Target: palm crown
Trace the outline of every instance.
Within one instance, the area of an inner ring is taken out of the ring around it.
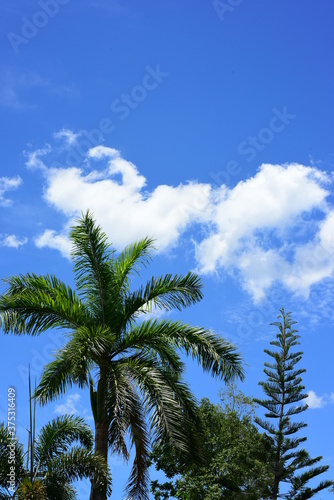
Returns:
[[[91,214],[88,212],[77,221],[70,234],[73,245],[72,255],[77,293],[54,276],[29,274],[11,277],[5,280],[8,285],[7,291],[0,299],[3,331],[36,335],[50,328],[64,329],[69,340],[58,353],[55,359],[45,367],[35,396],[42,405],[60,396],[75,383],[81,388],[90,387],[91,403],[95,424],[95,451],[107,459],[108,448],[128,459],[126,436],[129,431],[131,445],[135,446],[135,458],[127,489],[130,497],[144,500],[147,496],[147,461],[151,436],[154,444],[165,437],[182,450],[189,448],[189,439],[184,430],[188,428],[187,421],[196,419],[196,401],[182,378],[183,364],[180,357],[180,350],[198,361],[205,371],[226,381],[243,376],[240,356],[233,346],[212,332],[177,321],[158,319],[137,320],[139,316],[155,308],[167,311],[174,309],[180,310],[202,300],[202,285],[198,276],[190,272],[184,276],[170,274],[153,278],[133,292],[130,286],[131,276],[149,263],[154,242],[148,237],[127,247],[117,256],[102,230],[95,222]],[[91,499],[105,499],[107,494],[92,483]]]

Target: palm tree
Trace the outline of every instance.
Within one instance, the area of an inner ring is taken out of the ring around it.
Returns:
[[[96,482],[105,485],[107,491],[111,492],[111,480],[104,459],[94,454],[93,449],[94,442],[93,433],[82,418],[65,415],[55,419],[43,426],[38,437],[28,449],[27,454],[27,467],[23,466],[24,459],[23,446],[15,442],[16,449],[15,456],[15,489],[8,490],[8,464],[12,463],[9,456],[9,444],[13,442],[12,437],[5,426],[0,424],[0,500],[14,498],[21,500],[27,500],[31,498],[38,500],[76,500],[75,490],[70,483],[76,480],[95,476]],[[35,433],[30,431],[30,436]],[[34,452],[30,453],[33,447]]]
[[[127,489],[130,498],[147,499],[150,436],[155,444],[166,437],[181,450],[189,447],[189,440],[184,430],[189,428],[189,420],[196,420],[196,401],[182,378],[183,364],[180,357],[180,350],[198,361],[206,372],[227,381],[237,377],[243,378],[240,356],[233,346],[212,332],[177,321],[150,318],[142,321],[135,321],[154,308],[166,311],[179,310],[196,303],[202,299],[202,285],[198,276],[190,272],[185,275],[152,277],[146,284],[133,291],[130,286],[131,277],[150,261],[153,244],[151,239],[145,238],[127,247],[117,256],[103,231],[87,211],[71,230],[72,252],[77,293],[54,276],[29,274],[11,277],[5,280],[9,288],[0,298],[0,309],[3,331],[36,335],[53,327],[67,330],[68,342],[58,352],[56,358],[45,367],[35,396],[42,405],[59,397],[74,384],[81,388],[90,387],[92,411],[95,423],[95,451],[107,460],[108,449],[128,459],[129,453],[125,436],[130,435],[130,444],[135,447],[135,457]],[[91,500],[106,500],[107,493],[92,481]]]

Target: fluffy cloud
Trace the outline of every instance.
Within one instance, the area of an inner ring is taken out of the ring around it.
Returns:
[[[292,273],[285,276],[285,282],[288,287],[294,291],[303,290],[307,291],[313,285],[328,277],[333,276],[334,272],[334,211],[330,211],[324,220],[319,224],[319,228],[313,240],[302,246],[297,247],[295,252]]]
[[[324,223],[325,228],[310,244],[298,243],[297,233],[305,232],[307,224],[303,218],[307,214],[311,214],[316,209],[323,212],[327,211],[326,198],[329,193],[325,187],[329,182],[329,178],[317,169],[296,164],[282,165],[263,164],[255,176],[245,181],[240,182],[232,189],[221,188],[220,198],[215,205],[213,212],[213,220],[214,228],[209,236],[196,245],[196,255],[200,272],[205,273],[213,272],[220,268],[228,272],[232,270],[236,271],[245,287],[253,296],[256,301],[261,300],[272,284],[278,281],[294,292],[307,294],[311,285],[332,274],[334,269],[334,261],[327,252],[329,262],[324,273],[320,271],[320,260],[315,270],[307,267],[307,263],[314,254],[318,241],[326,240],[328,249],[334,247],[333,242],[328,236],[327,226],[331,226],[333,212]]]
[[[0,177],[0,206],[4,207],[8,207],[12,204],[11,200],[7,198],[4,196],[7,191],[14,190],[18,188],[22,183],[22,179],[18,176],[14,177]]]
[[[266,232],[274,231],[278,234],[286,231],[286,227],[291,227],[302,214],[323,205],[328,192],[321,187],[320,182],[325,180],[324,175],[312,168],[294,164],[284,166],[263,164],[256,175],[246,181],[239,182],[233,189],[221,188],[221,196],[215,206],[213,221],[215,225],[215,229],[210,237],[204,240],[197,248],[198,259],[204,272],[212,271],[218,266],[228,264],[231,259],[235,260],[235,253],[239,254],[249,245],[252,250],[260,245],[261,240],[265,240]],[[210,256],[207,248],[212,248]]]
[[[26,244],[28,240],[27,238],[19,238],[13,234],[12,235],[8,235],[1,238],[0,241],[0,246],[4,246],[12,248],[18,248],[21,246]]]
[[[101,171],[92,170],[87,174],[77,167],[63,168],[50,168],[46,174],[47,184],[45,191],[45,200],[56,208],[62,210],[70,219],[77,215],[79,211],[91,210],[117,247],[121,247],[135,240],[147,235],[153,236],[157,241],[157,246],[161,250],[176,244],[180,235],[191,222],[203,221],[207,218],[206,211],[210,204],[210,186],[205,184],[189,183],[175,187],[164,185],[160,185],[150,193],[145,190],[146,180],[132,163],[123,159],[115,149],[99,146],[89,150],[89,159],[94,160],[106,159],[107,163],[107,168]],[[49,231],[37,240],[40,247],[48,241],[48,246],[57,247],[56,234]]]
[[[327,201],[331,186],[331,179],[324,173],[313,167],[296,164],[279,165],[263,164],[252,178],[238,183],[234,188],[220,187],[215,189],[209,184],[189,182],[177,186],[161,185],[152,190],[147,190],[146,181],[133,163],[124,159],[117,150],[101,145],[89,150],[83,167],[47,167],[40,157],[47,155],[47,148],[30,154],[28,166],[37,166],[45,177],[44,197],[49,204],[67,216],[68,223],[60,234],[49,228],[35,240],[39,247],[47,246],[59,249],[63,255],[69,255],[70,249],[67,237],[69,226],[81,211],[91,210],[116,247],[120,248],[133,241],[148,235],[156,238],[157,246],[160,251],[177,245],[181,236],[190,228],[196,229],[192,235],[195,245],[195,254],[198,272],[205,274],[218,272],[232,273],[252,296],[255,301],[260,301],[272,286],[279,283],[294,293],[308,295],[310,287],[334,275],[334,213]]]
[[[328,404],[333,404],[334,402],[334,393],[329,394],[331,395],[325,394],[319,397],[313,390],[309,390],[311,391],[308,391],[308,398],[304,400],[308,405],[310,409],[319,409],[324,407]]]
[[[42,248],[47,247],[57,250],[59,250],[64,257],[69,258],[71,250],[71,244],[66,234],[56,234],[56,232],[52,230],[46,230],[43,234],[35,238],[35,243],[38,248]]]
[[[308,398],[304,400],[308,405],[310,409],[318,409],[324,407],[326,404],[327,403],[324,397],[320,396],[318,396],[313,390],[309,390],[311,391],[308,391]]]

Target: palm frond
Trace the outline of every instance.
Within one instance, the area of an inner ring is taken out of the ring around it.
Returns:
[[[61,481],[55,479],[51,481],[49,477],[45,482],[46,486],[48,500],[77,500],[77,496],[75,488],[69,483]]]
[[[95,483],[102,488],[106,486],[108,494],[109,496],[111,493],[111,475],[108,469],[107,463],[103,457],[95,454],[91,451],[80,447],[74,447],[68,452],[58,456],[48,463],[48,470],[46,474],[46,481],[52,481],[59,480],[69,483],[73,481],[86,478],[90,478],[94,479]]]
[[[106,234],[103,232],[101,227],[97,225],[91,213],[89,211],[80,218],[72,229],[70,234],[70,238],[73,244],[73,248],[71,254],[74,261],[74,269],[76,285],[80,294],[87,302],[95,317],[99,319],[104,326],[106,310],[112,303],[112,298],[115,303],[117,296],[117,284],[115,280],[112,264],[112,258],[114,251],[108,242]],[[113,289],[116,293],[111,293]]]
[[[135,448],[135,458],[133,464],[132,471],[128,482],[127,489],[130,498],[137,498],[143,500],[147,498],[148,474],[147,474],[149,450],[149,440],[145,417],[145,411],[142,407],[140,399],[136,391],[136,387],[131,379],[128,375],[128,368],[126,363],[116,363],[110,363],[107,379],[107,391],[106,403],[107,411],[110,421],[108,432],[108,439],[111,452],[121,455],[124,459],[129,460],[129,454],[126,442],[126,435],[128,431],[133,445]],[[103,386],[102,390],[106,390]]]
[[[42,427],[37,441],[35,445],[35,449],[36,459],[45,465],[59,455],[66,452],[73,443],[79,441],[82,446],[89,449],[93,448],[94,440],[92,432],[89,426],[85,423],[84,419],[70,415],[64,415],[56,418]]]
[[[118,256],[114,261],[113,266],[116,272],[120,289],[124,287],[124,291],[129,290],[129,277],[134,274],[139,275],[140,266],[146,267],[151,259],[151,254],[153,247],[154,240],[147,237],[127,246]]]
[[[61,328],[70,329],[78,327],[80,324],[90,322],[89,313],[73,291],[62,282],[52,275],[41,276],[29,274],[16,276],[4,279],[4,282],[8,285],[8,289],[0,298],[0,304],[1,326],[6,333],[27,333],[33,335],[37,335],[45,331],[50,328]]]
[[[159,342],[161,342],[162,350],[166,344],[183,351],[194,359],[202,366],[203,370],[228,382],[238,377],[243,379],[244,375],[243,369],[241,365],[241,356],[233,345],[217,335],[200,327],[194,327],[178,321],[158,320],[148,320],[130,330],[129,336],[125,338],[124,343],[128,342],[129,346],[150,347],[160,354],[159,347]],[[163,350],[160,356],[164,356]]]
[[[80,356],[81,352],[76,349],[76,342],[69,341],[65,347],[58,352],[56,359],[46,365],[42,373],[40,382],[34,394],[34,396],[40,404],[45,404],[58,398],[64,394],[66,390],[72,388],[73,384],[77,384],[80,389],[89,385],[89,373],[93,365],[92,360]]]
[[[169,338],[163,336],[159,330],[154,331],[154,323],[150,328],[151,322],[142,322],[144,323],[132,327],[128,329],[120,342],[113,348],[113,357],[117,357],[118,353],[124,356],[127,352],[148,350],[147,351],[157,355],[165,368],[169,368],[174,371],[178,372],[182,372],[184,368],[184,364],[177,353],[176,346],[171,343]]]
[[[89,328],[85,326],[78,328],[72,336],[71,340],[67,345],[69,354],[79,359],[86,360],[97,363],[102,359],[112,352],[115,344],[116,336],[107,326],[98,325],[95,327]]]
[[[153,307],[168,311],[174,309],[181,310],[200,301],[203,297],[202,292],[202,284],[200,278],[195,274],[190,272],[185,276],[168,274],[160,277],[153,277],[147,283],[145,287],[141,287],[135,292],[128,294],[125,300],[125,320],[129,321],[137,316],[141,312],[151,311]]]
[[[154,442],[158,442],[163,439],[167,439],[182,451],[188,448],[184,430],[186,428],[189,415],[195,416],[196,401],[189,390],[185,383],[180,379],[179,374],[163,369],[155,358],[139,354],[136,356],[123,360],[130,378],[138,389],[145,404],[145,410],[149,417]]]
[[[148,500],[148,484],[149,480],[148,467],[150,444],[147,427],[144,414],[141,403],[138,397],[134,397],[131,406],[129,413],[130,427],[130,433],[132,440],[132,444],[135,448],[135,456],[130,476],[126,488],[127,493],[130,498],[141,500]]]
[[[108,440],[111,452],[120,455],[127,461],[129,458],[129,454],[126,442],[126,433],[129,426],[129,409],[134,396],[133,393],[134,389],[125,375],[123,367],[117,363],[112,363],[109,368],[107,378],[107,388],[101,387],[106,393],[106,407],[110,422],[108,433]]]
[[[190,425],[195,429],[197,421],[196,402],[186,384],[182,382],[177,374],[170,370],[164,370],[158,359],[152,354],[139,353],[129,358],[125,358],[109,364],[108,381],[108,387],[106,403],[111,420],[108,437],[112,452],[116,452],[128,459],[128,454],[125,437],[128,430],[136,450],[135,458],[127,487],[127,491],[130,498],[146,499],[148,494],[147,485],[148,477],[147,472],[150,443],[145,419],[148,415],[154,442],[159,442],[163,439],[169,439],[179,450],[188,452],[190,448],[196,453],[195,448],[190,441],[193,436],[188,433]]]

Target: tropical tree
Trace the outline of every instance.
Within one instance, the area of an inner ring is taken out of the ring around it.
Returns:
[[[202,300],[202,285],[198,276],[190,272],[183,276],[170,274],[153,278],[136,290],[132,290],[130,281],[133,274],[139,274],[140,266],[147,266],[154,245],[151,239],[146,238],[127,247],[117,256],[103,232],[88,211],[77,222],[70,234],[73,247],[74,274],[77,293],[54,276],[29,274],[11,277],[5,280],[9,288],[0,298],[3,331],[36,335],[51,328],[66,329],[68,341],[58,353],[55,359],[45,367],[35,395],[39,402],[44,404],[59,397],[75,383],[81,388],[90,387],[92,411],[95,423],[95,451],[107,460],[108,448],[127,459],[129,455],[126,439],[127,432],[135,449],[135,457],[127,489],[130,497],[145,500],[148,494],[148,475],[149,437],[156,443],[167,437],[176,447],[187,448],[189,444],[184,428],[188,428],[190,421],[196,420],[196,402],[182,376],[183,364],[180,357],[180,350],[198,361],[205,371],[226,381],[243,376],[240,357],[234,346],[204,328],[191,326],[182,322],[163,319],[145,319],[142,315],[156,308],[168,311],[175,309],[180,310]],[[107,492],[92,481],[91,500],[104,500]]]
[[[274,451],[274,457],[272,462],[271,499],[284,498],[288,500],[305,500],[311,498],[318,492],[330,487],[333,483],[332,481],[323,481],[314,487],[308,485],[309,481],[328,470],[329,466],[325,465],[316,466],[321,460],[322,456],[312,459],[305,449],[300,449],[299,445],[306,441],[306,437],[291,437],[308,424],[302,422],[297,422],[294,417],[307,409],[309,405],[301,403],[309,396],[304,391],[301,375],[307,370],[303,369],[295,369],[295,365],[301,360],[303,352],[299,351],[291,351],[295,346],[300,345],[298,331],[292,327],[296,322],[291,319],[291,313],[286,313],[282,307],[278,317],[281,321],[270,323],[279,328],[275,340],[269,343],[278,350],[271,350],[265,349],[265,353],[274,359],[272,363],[265,363],[264,372],[267,376],[267,381],[260,383],[267,397],[266,399],[256,399],[255,402],[262,406],[266,411],[265,415],[266,420],[257,417],[256,422],[264,429]],[[287,493],[281,493],[281,486],[285,482],[291,487]]]
[[[207,399],[202,399],[199,410],[201,427],[200,432],[201,441],[204,457],[203,463],[194,462],[191,456],[185,457],[171,446],[166,444],[154,447],[151,455],[151,459],[157,469],[165,473],[167,480],[163,481],[155,480],[151,482],[151,489],[155,500],[165,500],[172,498],[199,500],[237,499],[244,498],[255,500],[266,498],[269,491],[268,486],[271,472],[268,466],[270,459],[271,450],[265,437],[260,434],[253,422],[255,407],[251,399],[247,397],[233,386],[229,386],[225,392],[221,393],[221,404],[215,405]]]
[[[95,455],[93,451],[94,440],[92,432],[82,418],[65,415],[56,418],[42,427],[39,435],[29,447],[26,454],[23,453],[23,446],[14,440],[16,448],[10,457],[10,450],[9,445],[13,442],[13,438],[4,425],[0,424],[0,499],[16,498],[20,500],[27,500],[31,498],[38,500],[76,500],[76,493],[71,483],[76,480],[86,478],[95,477],[95,481],[103,485],[111,492],[111,481],[106,464],[103,458]],[[15,470],[15,487],[8,488],[9,464],[14,464]],[[28,462],[24,467],[24,460],[25,455]],[[30,431],[30,436],[35,433]]]

